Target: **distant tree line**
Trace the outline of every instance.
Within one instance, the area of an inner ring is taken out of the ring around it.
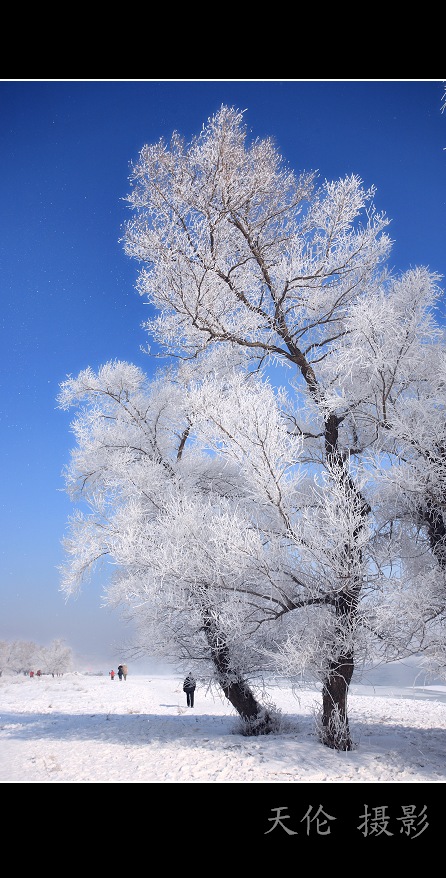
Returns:
[[[33,642],[16,640],[11,642],[0,641],[0,676],[4,674],[27,674],[39,671],[43,674],[61,675],[71,670],[73,663],[73,654],[71,648],[65,645],[61,639],[55,639],[47,647],[41,646]]]

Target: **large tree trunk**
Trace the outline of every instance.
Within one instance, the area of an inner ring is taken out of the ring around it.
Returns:
[[[354,656],[352,648],[348,648],[340,651],[337,657],[330,662],[328,672],[323,682],[322,697],[323,704],[321,738],[322,742],[333,749],[344,750],[353,750],[353,745],[350,734],[347,707],[348,692],[354,669]],[[344,643],[347,635],[347,641],[352,641],[348,634],[354,622],[357,607],[358,587],[351,592],[339,595],[335,608],[337,619],[335,642]]]
[[[436,558],[442,570],[446,570],[446,531],[441,504],[437,505],[429,500],[420,510],[420,515],[427,527],[429,540],[432,552]]]
[[[349,726],[347,704],[348,692],[354,669],[354,652],[351,645],[361,587],[361,580],[354,571],[361,568],[362,553],[357,541],[364,526],[366,518],[371,510],[353,481],[346,468],[342,455],[338,450],[338,432],[339,422],[336,416],[332,415],[327,419],[325,427],[325,441],[328,464],[332,473],[346,487],[353,509],[357,510],[359,522],[353,532],[353,542],[350,546],[344,545],[344,552],[347,564],[351,563],[352,576],[350,588],[343,591],[337,596],[334,606],[336,616],[335,637],[335,644],[340,644],[339,650],[329,664],[322,690],[322,720],[321,739],[325,745],[337,750],[352,750],[353,746]]]
[[[216,624],[215,616],[211,613],[205,613],[204,620],[204,629],[211,652],[212,661],[216,670],[216,676],[225,696],[238,713],[243,722],[244,731],[246,735],[255,735],[268,734],[277,730],[277,718],[257,701],[247,682],[246,683],[238,669],[233,667],[230,653],[226,639]]]
[[[330,748],[347,751],[354,749],[350,733],[348,717],[347,702],[349,687],[354,671],[354,652],[351,646],[352,639],[351,635],[355,624],[361,582],[356,581],[351,590],[341,593],[337,598],[335,603],[336,625],[334,643],[341,645],[339,651],[329,664],[327,673],[323,681],[322,694],[322,724],[320,736],[323,743]],[[348,643],[349,647],[343,648],[343,643]]]
[[[323,705],[321,739],[324,744],[333,749],[349,751],[353,749],[349,726],[347,707],[348,692],[354,669],[353,651],[347,651],[339,656],[337,660],[330,663],[327,675],[323,683],[322,696],[322,707]]]

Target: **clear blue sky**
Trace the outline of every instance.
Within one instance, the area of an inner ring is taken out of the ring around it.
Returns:
[[[395,242],[389,265],[399,271],[423,264],[446,277],[446,113],[441,112],[444,83],[440,80],[324,81],[114,80],[0,80],[0,153],[1,199],[0,275],[2,310],[1,375],[1,495],[0,640],[27,639],[43,644],[62,637],[75,652],[93,662],[120,659],[118,645],[129,639],[131,632],[109,611],[101,608],[101,583],[92,581],[77,599],[66,602],[59,590],[58,566],[63,558],[61,542],[73,506],[63,491],[62,471],[74,442],[69,427],[73,414],[56,409],[60,382],[90,365],[94,370],[109,359],[126,359],[151,372],[150,359],[139,350],[148,341],[141,326],[146,316],[144,305],[134,288],[139,266],[125,256],[120,240],[129,209],[124,200],[129,191],[130,162],[137,160],[140,148],[178,130],[188,141],[223,103],[246,111],[245,120],[254,137],[273,136],[279,150],[296,172],[317,170],[321,178],[333,179],[353,173],[377,188],[376,205],[392,219],[388,232]]]

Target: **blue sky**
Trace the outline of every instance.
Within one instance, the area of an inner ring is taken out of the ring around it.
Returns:
[[[395,242],[389,264],[398,271],[422,264],[446,277],[446,113],[441,112],[444,83],[440,80],[251,80],[133,80],[0,80],[0,156],[1,198],[0,275],[2,310],[0,437],[2,469],[0,512],[0,640],[27,639],[43,644],[62,637],[76,654],[92,662],[119,659],[119,648],[131,638],[131,632],[115,615],[101,607],[101,583],[93,580],[76,600],[66,602],[59,589],[58,566],[63,558],[61,540],[73,507],[63,490],[62,472],[74,443],[69,425],[74,413],[59,411],[56,400],[60,383],[89,365],[94,369],[110,359],[126,359],[151,372],[151,361],[140,349],[148,340],[141,326],[146,317],[144,303],[135,290],[138,265],[125,256],[120,240],[129,209],[124,200],[129,191],[130,166],[143,146],[179,131],[188,141],[223,103],[246,111],[245,120],[254,137],[273,137],[281,154],[296,172],[317,170],[322,180],[354,173],[377,188],[376,205],[392,219],[388,232]]]

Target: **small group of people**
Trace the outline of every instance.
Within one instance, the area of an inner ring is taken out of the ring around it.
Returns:
[[[122,664],[118,666],[118,676],[121,682],[122,681],[123,677],[125,681],[127,678],[128,668],[127,670],[127,665],[123,664]]]
[[[36,676],[39,677],[43,674],[42,673],[40,669],[36,672]],[[29,671],[29,677],[32,678],[34,677],[34,671]],[[54,677],[54,674],[53,675]]]
[[[187,701],[187,706],[193,708],[194,706],[194,695],[196,686],[196,682],[192,672],[189,672],[183,683],[183,691],[185,692]]]
[[[122,679],[126,680],[127,679],[128,669],[126,664],[119,664],[117,673],[120,681],[122,681]],[[113,681],[116,675],[114,670],[112,669],[109,673],[109,675],[112,681]]]

